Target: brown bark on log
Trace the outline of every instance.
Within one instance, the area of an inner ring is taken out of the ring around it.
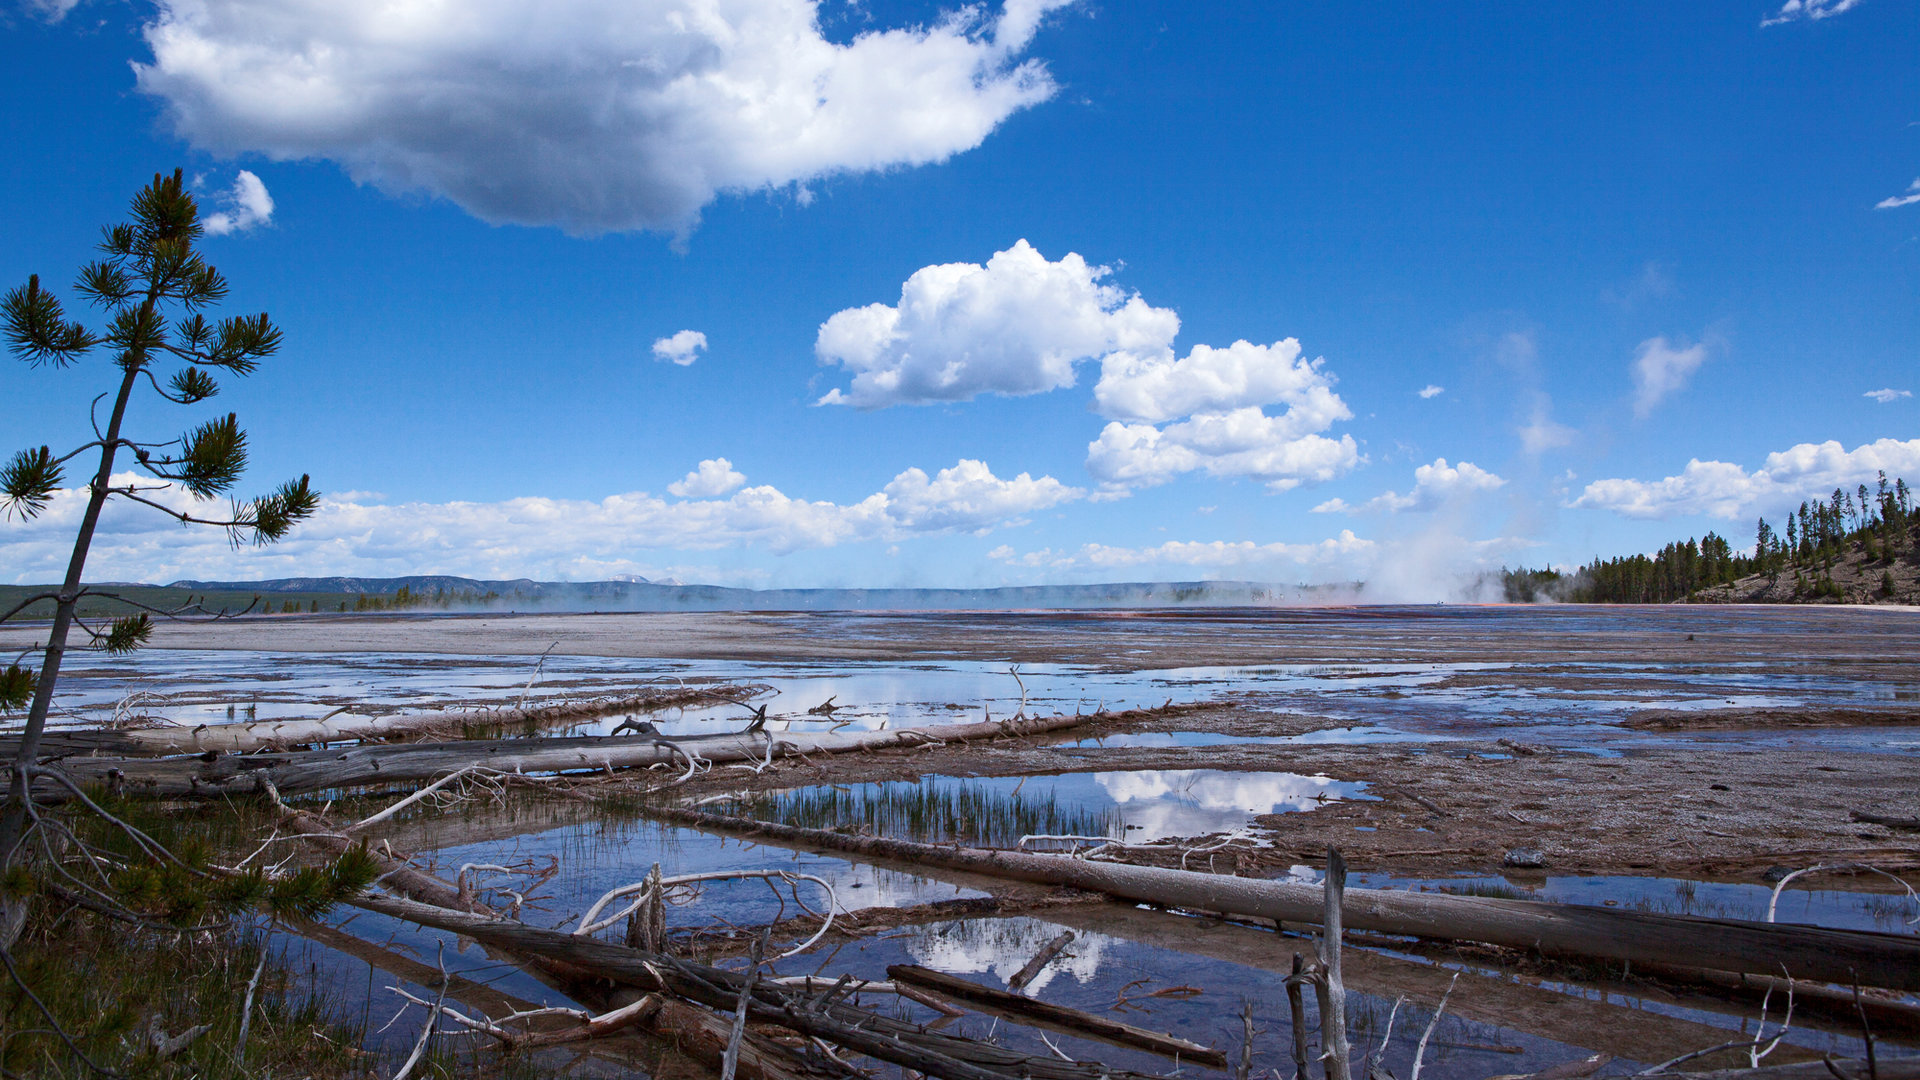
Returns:
[[[1345,924],[1353,929],[1447,940],[1469,940],[1563,956],[1663,964],[1760,974],[1789,973],[1796,979],[1920,990],[1920,939],[1907,936],[1504,899],[1357,889],[1346,892]],[[909,861],[992,876],[1084,889],[1134,901],[1296,923],[1320,923],[1323,891],[1314,886],[1009,851],[945,847],[723,817],[696,811],[665,808],[653,812],[660,818],[716,831],[784,839],[817,847]]]
[[[894,965],[887,968],[889,978],[929,989],[945,996],[1022,1023],[1037,1021],[1070,1034],[1090,1037],[1175,1058],[1223,1068],[1229,1063],[1225,1052],[1167,1034],[1155,1032],[1081,1010],[1029,998],[916,965]]]

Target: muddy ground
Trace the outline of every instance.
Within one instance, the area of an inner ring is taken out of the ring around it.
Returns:
[[[1920,818],[1920,754],[1809,747],[1770,738],[1797,729],[1920,734],[1920,613],[1885,609],[1540,607],[1497,610],[1437,607],[1107,612],[287,616],[159,626],[155,648],[536,655],[545,649],[581,655],[785,661],[1004,661],[1125,669],[1317,664],[1349,666],[1357,679],[1376,666],[1438,664],[1453,671],[1425,686],[1354,691],[1397,708],[1400,728],[1420,728],[1423,696],[1470,692],[1517,700],[1604,706],[1645,695],[1649,673],[1699,687],[1703,696],[1789,689],[1764,707],[1604,709],[1593,718],[1628,741],[1537,726],[1503,740],[1503,729],[1454,716],[1427,725],[1447,742],[1340,743],[1341,719],[1297,710],[1298,700],[1249,691],[1123,723],[1103,719],[1065,736],[783,762],[754,777],[731,769],[689,785],[688,794],[914,778],[928,772],[960,777],[1151,769],[1281,771],[1367,783],[1370,796],[1258,819],[1253,842],[1239,842],[1213,856],[1215,868],[1268,873],[1339,847],[1358,868],[1416,873],[1498,870],[1515,850],[1539,852],[1544,871],[1754,879],[1770,867],[1846,861],[1920,870],[1920,832],[1854,820],[1855,811],[1896,820]],[[1167,747],[1071,746],[1093,735],[1175,731],[1269,738],[1325,732],[1336,741]],[[1129,852],[1137,861],[1178,861],[1177,849],[1206,843],[1197,837]],[[0,629],[0,648],[26,645],[33,627]]]
[[[460,614],[277,615],[218,622],[160,622],[152,637],[153,648],[538,656],[550,646],[562,655],[735,660],[993,660],[1094,665],[1126,669],[1281,663],[1618,663],[1629,669],[1648,665],[1766,663],[1783,673],[1805,667],[1909,678],[1920,649],[1920,609],[1903,608],[1549,605],[1502,609],[1500,618],[1485,618],[1488,608],[1435,606],[1371,608],[1188,609],[1140,611]],[[39,626],[0,626],[0,649],[22,649],[40,638]]]
[[[1174,710],[1166,718],[1124,723],[1098,722],[1068,735],[781,762],[756,777],[736,772],[700,779],[686,788],[690,797],[811,785],[915,780],[927,772],[959,777],[1021,776],[1084,770],[1200,769],[1292,772],[1367,783],[1370,798],[1331,801],[1314,810],[1258,816],[1253,838],[1188,862],[1243,873],[1270,873],[1323,860],[1328,846],[1338,847],[1356,869],[1419,875],[1466,872],[1623,874],[1759,881],[1770,867],[1865,861],[1885,869],[1920,871],[1920,832],[1851,820],[1853,810],[1894,818],[1920,818],[1920,762],[1908,756],[1777,750],[1640,749],[1612,758],[1495,741],[1446,743],[1445,749],[1338,745],[1081,748],[1073,743],[1094,735],[1163,730],[1280,734],[1311,726],[1241,706]],[[1218,837],[1201,836],[1130,848],[1126,860],[1176,866],[1182,849],[1206,846]],[[1543,865],[1516,869],[1502,864],[1520,848],[1540,853]]]

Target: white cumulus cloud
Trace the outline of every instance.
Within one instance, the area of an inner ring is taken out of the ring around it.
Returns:
[[[1094,390],[1095,410],[1112,419],[1157,423],[1201,413],[1221,413],[1249,406],[1285,403],[1319,415],[1345,414],[1345,407],[1331,390],[1331,379],[1321,371],[1323,361],[1302,359],[1299,341],[1290,338],[1270,345],[1258,345],[1242,340],[1222,349],[1197,344],[1186,357],[1178,360],[1170,346],[1148,351],[1119,350],[1102,359],[1102,375]]]
[[[686,231],[716,194],[798,185],[839,174],[935,163],[977,146],[1010,114],[1050,98],[1056,87],[1039,61],[1021,59],[1045,14],[1070,0],[1006,0],[996,17],[980,6],[962,6],[925,26],[867,31],[839,43],[823,35],[816,0],[481,0],[458,4],[413,0],[162,0],[144,32],[153,61],[135,66],[139,88],[161,100],[176,135],[217,154],[260,153],[276,160],[328,159],[361,183],[445,197],[488,222],[556,226],[581,234],[640,229]]]
[[[1913,396],[1911,391],[1901,389],[1884,388],[1866,392],[1863,396],[1874,400],[1882,404],[1887,404],[1903,398],[1909,398]]]
[[[240,170],[232,187],[216,196],[214,200],[222,208],[203,218],[203,226],[208,235],[217,236],[248,230],[267,223],[271,220],[275,205],[263,182],[252,171]]]
[[[1662,335],[1642,342],[1636,349],[1631,371],[1635,388],[1635,414],[1644,418],[1666,397],[1684,387],[1694,373],[1707,359],[1707,346],[1703,343],[1682,347],[1670,342]]]
[[[1417,391],[1418,396],[1424,400],[1431,399],[1444,393],[1444,387],[1436,384],[1430,384]]]
[[[278,545],[232,550],[220,529],[183,529],[171,518],[116,498],[108,504],[89,558],[89,575],[102,579],[164,581],[182,578],[262,578],[286,576],[446,573],[479,577],[572,576],[578,568],[635,567],[637,556],[660,552],[759,548],[778,554],[868,541],[896,541],[949,532],[981,533],[1019,522],[1023,516],[1082,497],[1085,493],[1047,476],[998,478],[982,463],[964,459],[930,477],[921,469],[904,470],[880,491],[849,504],[793,498],[771,486],[745,487],[726,497],[697,496],[675,501],[636,491],[593,501],[528,496],[496,502],[386,503],[367,497],[325,497],[317,514]],[[87,497],[85,488],[57,491],[46,511],[35,519],[0,518],[0,550],[7,552],[7,577],[17,584],[59,580]],[[204,515],[223,511],[224,504],[199,504],[177,488],[144,494]],[[136,479],[128,474],[114,478],[117,485]]]
[[[1339,499],[1330,500],[1313,508],[1316,513],[1431,511],[1455,497],[1499,488],[1506,483],[1505,479],[1470,462],[1463,461],[1451,466],[1445,457],[1415,468],[1415,484],[1412,491],[1404,495],[1390,490],[1354,508]]]
[[[1202,414],[1161,428],[1150,424],[1109,423],[1088,447],[1088,471],[1111,491],[1162,484],[1188,472],[1202,472],[1217,477],[1246,477],[1264,482],[1274,493],[1289,490],[1304,482],[1326,482],[1353,468],[1359,461],[1358,447],[1350,434],[1335,439],[1316,433],[1336,420],[1349,418],[1351,414],[1336,396],[1327,410],[1318,413],[1297,407],[1280,416],[1269,416],[1256,406],[1218,414]]]
[[[1608,479],[1591,482],[1569,506],[1612,511],[1631,518],[1656,519],[1697,514],[1732,520],[1793,505],[1809,497],[1824,497],[1834,489],[1874,483],[1880,470],[1892,477],[1920,473],[1920,440],[1882,439],[1847,451],[1836,439],[1817,444],[1804,443],[1768,455],[1759,469],[1750,472],[1730,462],[1690,460],[1680,474],[1655,481]]]
[[[1909,186],[1903,194],[1888,197],[1875,204],[1876,209],[1892,209],[1920,202],[1920,179],[1916,179]]]
[[[1766,27],[1801,20],[1820,20],[1844,13],[1858,6],[1864,0],[1787,0],[1774,15],[1763,18],[1761,26]]]
[[[744,475],[734,469],[730,461],[725,457],[704,460],[681,480],[668,485],[668,491],[675,496],[698,498],[709,498],[725,494],[742,486],[746,479]]]
[[[1306,360],[1294,338],[1263,346],[1242,340],[1223,348],[1197,345],[1182,359],[1172,347],[1181,325],[1177,315],[1111,283],[1111,271],[1072,252],[1052,262],[1022,239],[982,264],[958,263],[926,266],[906,280],[898,305],[876,304],[839,311],[821,326],[816,343],[817,358],[853,372],[849,387],[830,390],[818,403],[870,408],[967,400],[983,394],[1021,396],[1072,386],[1078,363],[1098,358],[1102,373],[1094,389],[1093,409],[1112,420],[1088,449],[1087,468],[1103,486],[1096,498],[1121,498],[1130,488],[1160,484],[1189,472],[1259,479],[1276,491],[1337,476],[1360,460],[1353,437],[1328,438],[1327,428],[1352,416],[1320,359]],[[1286,406],[1280,415],[1267,415],[1266,406]]]
[[[1171,310],[1155,308],[1104,280],[1111,272],[1073,253],[1051,262],[1023,239],[981,264],[965,263],[931,265],[914,272],[904,284],[897,306],[878,303],[835,313],[819,329],[815,351],[822,364],[839,364],[854,374],[849,388],[830,391],[820,402],[869,408],[968,400],[982,394],[1021,396],[1071,386],[1075,381],[1074,364],[1118,349],[1167,347],[1178,332],[1179,320]]]
[[[698,354],[708,347],[707,336],[702,332],[688,329],[679,331],[672,335],[655,340],[652,345],[652,353],[657,360],[668,361],[681,366],[691,365],[697,360]]]
[[[1047,475],[1037,479],[1024,472],[1006,481],[995,476],[984,462],[964,459],[931,477],[915,467],[898,474],[883,490],[890,518],[901,530],[925,532],[942,531],[986,532],[995,527],[1020,523],[1021,515],[1080,498],[1081,492]]]

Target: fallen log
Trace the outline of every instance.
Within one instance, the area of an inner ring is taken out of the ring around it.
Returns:
[[[731,1012],[745,999],[752,1017],[944,1080],[1102,1080],[1149,1080],[1145,1075],[1109,1069],[1102,1065],[1026,1056],[991,1044],[931,1030],[906,1021],[846,1005],[832,995],[813,995],[768,981],[759,981],[742,997],[743,974],[512,921],[460,913],[398,898],[366,895],[346,901],[356,907],[472,938],[485,945],[552,961],[640,990],[662,990],[715,1010]]]
[[[916,965],[894,965],[887,968],[889,979],[915,985],[1018,1022],[1037,1021],[1070,1034],[1090,1037],[1187,1061],[1223,1068],[1228,1064],[1227,1055],[1222,1051],[1167,1034],[1150,1031],[1106,1017],[1008,992]]]
[[[1868,1061],[1861,1059],[1833,1059],[1748,1069],[1731,1069],[1701,1072],[1667,1072],[1659,1075],[1668,1080],[1833,1080],[1838,1077],[1868,1080],[1870,1075],[1879,1080],[1920,1080],[1920,1057],[1877,1059],[1870,1074]]]
[[[1052,939],[1045,945],[1016,973],[1008,979],[1007,984],[1010,990],[1021,991],[1053,960],[1059,956],[1074,939],[1074,934],[1070,931],[1065,931]]]
[[[1852,809],[1849,814],[1849,819],[1854,822],[1876,824],[1897,830],[1920,831],[1920,818],[1905,818],[1881,815]]]
[[[705,1009],[672,999],[637,1019],[646,1035],[668,1042],[684,1054],[717,1072],[731,1039],[729,1022]],[[417,905],[492,920],[499,914],[471,895],[440,878],[374,849],[368,851],[381,869],[379,885]],[[804,1058],[776,1042],[751,1032],[737,1046],[736,1080],[846,1080],[855,1074],[828,1060],[824,1065]],[[301,932],[424,986],[441,984],[438,972],[412,961],[413,967],[396,966],[391,959],[376,963],[372,956],[386,951],[329,927],[314,925],[300,928]],[[541,982],[583,1001],[582,989],[600,981],[581,969],[550,957],[524,957],[508,949],[504,954]],[[322,818],[291,810],[281,820],[279,826],[336,855],[353,844]],[[510,1013],[524,1006],[504,997],[491,1004],[508,1004]],[[603,995],[602,1004],[624,1005],[630,1002]],[[459,984],[447,980],[450,991]],[[346,941],[328,940],[334,934]]]
[[[1670,965],[1757,974],[1785,973],[1800,979],[1920,991],[1920,940],[1909,936],[1506,899],[1354,888],[1346,893],[1344,918],[1348,928],[1435,939],[1476,941],[1551,955]],[[1323,890],[1316,886],[1011,851],[938,846],[748,820],[665,806],[650,812],[658,818],[736,835],[763,836],[824,848],[1006,878],[1102,892],[1126,900],[1294,923],[1321,923]]]
[[[240,753],[352,741],[420,738],[463,739],[476,732],[504,733],[520,729],[536,730],[622,713],[738,701],[768,689],[758,684],[722,684],[713,686],[664,688],[627,696],[522,708],[414,713],[379,717],[355,715],[339,710],[319,718],[298,718],[210,724],[50,732],[45,742],[46,752],[60,754],[83,753],[133,756],[207,753]],[[0,755],[11,756],[16,740],[0,740]]]
[[[475,765],[501,773],[537,774],[609,771],[662,765],[684,767],[695,760],[711,763],[765,762],[784,757],[902,748],[1051,732],[1115,716],[1090,714],[1017,721],[956,724],[866,732],[770,732],[761,730],[710,737],[668,740],[641,736],[478,740],[362,746],[312,751],[166,758],[77,757],[64,760],[59,766],[81,783],[102,783],[128,794],[155,797],[218,797],[262,793],[270,786],[285,795],[378,785],[385,786],[429,781]],[[50,787],[35,797],[59,799],[59,789]]]

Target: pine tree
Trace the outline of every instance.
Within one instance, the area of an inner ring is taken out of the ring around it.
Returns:
[[[170,178],[158,175],[132,198],[130,222],[105,228],[99,248],[104,257],[82,268],[73,290],[105,315],[101,331],[66,317],[60,302],[35,275],[0,301],[10,351],[32,366],[68,367],[103,347],[118,373],[117,388],[97,439],[59,456],[46,447],[18,452],[0,474],[0,509],[31,518],[44,511],[61,487],[67,462],[98,452],[64,582],[57,590],[28,597],[0,622],[35,602],[54,600],[54,617],[37,673],[12,663],[0,679],[0,709],[30,705],[0,819],[0,874],[15,866],[44,728],[70,633],[77,626],[93,645],[115,654],[136,648],[150,636],[152,614],[175,615],[82,584],[86,561],[103,508],[110,499],[125,499],[187,523],[225,528],[234,545],[275,542],[317,509],[318,497],[304,476],[246,504],[234,499],[226,513],[178,510],[154,498],[155,481],[181,489],[204,501],[228,494],[246,468],[247,437],[233,414],[207,421],[168,442],[140,441],[127,434],[130,405],[143,387],[170,404],[194,405],[218,394],[215,375],[245,377],[280,347],[281,334],[264,313],[209,321],[203,311],[227,297],[227,281],[194,250],[202,231],[195,202],[177,169]],[[109,596],[136,611],[100,626],[79,617],[76,609],[85,595]],[[124,450],[151,481],[115,484],[112,476]],[[179,365],[163,383],[159,367]],[[0,948],[9,939],[0,926]]]

